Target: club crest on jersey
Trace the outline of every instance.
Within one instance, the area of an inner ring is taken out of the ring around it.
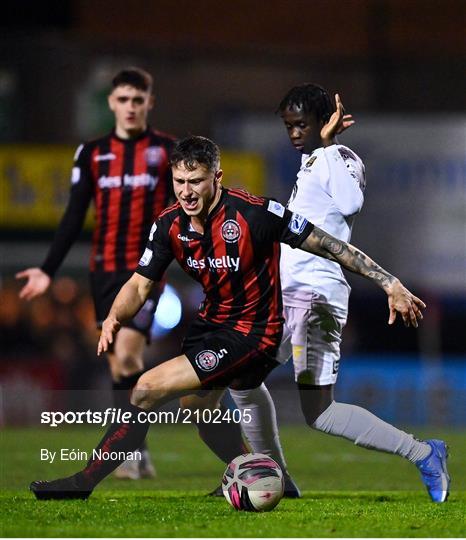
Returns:
[[[309,158],[305,164],[304,168],[306,169],[310,169],[312,165],[315,161],[318,158],[315,156],[313,156]]]
[[[163,150],[161,147],[155,146],[150,146],[152,147],[148,147],[145,151],[145,157],[146,161],[149,166],[157,166],[162,161],[163,157]]]
[[[241,229],[239,223],[232,219],[229,219],[222,224],[221,233],[224,240],[229,243],[234,243],[238,241],[241,235]]]
[[[199,368],[204,371],[212,371],[218,366],[219,362],[219,356],[214,351],[210,350],[204,350],[197,354],[195,358],[196,363]],[[226,349],[222,349],[222,357],[226,353]]]

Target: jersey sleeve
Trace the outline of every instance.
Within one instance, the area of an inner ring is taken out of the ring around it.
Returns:
[[[314,225],[302,216],[287,209],[280,203],[272,199],[265,199],[265,203],[260,212],[254,229],[256,237],[259,242],[276,241],[288,244],[293,248],[298,248],[301,244],[313,230]]]
[[[93,185],[91,173],[91,150],[89,145],[82,145],[76,150],[71,176],[71,185],[68,203],[44,262],[40,268],[52,278],[60,266],[82,229],[86,215],[93,193]]]
[[[150,231],[148,241],[144,252],[140,260],[136,269],[137,273],[153,281],[160,281],[169,265],[174,257],[169,238],[169,232],[170,222],[166,219],[158,219],[154,222]]]
[[[364,166],[361,160],[349,149],[343,146],[332,145],[324,149],[324,154],[329,170],[329,175],[325,187],[327,191],[332,198],[336,206],[344,216],[349,216],[359,212],[362,207],[364,199],[363,193],[365,186],[365,175]]]

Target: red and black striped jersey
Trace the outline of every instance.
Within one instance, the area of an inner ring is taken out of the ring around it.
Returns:
[[[90,201],[94,201],[96,221],[93,235],[90,271],[132,271],[136,268],[153,221],[174,197],[169,160],[169,155],[174,142],[173,137],[148,128],[137,137],[130,139],[121,139],[113,131],[106,136],[80,146],[76,152],[72,171],[70,199],[42,269],[51,276],[55,273],[81,230]]]
[[[300,215],[292,213],[274,200],[253,196],[243,190],[223,188],[219,202],[209,214],[202,235],[194,231],[189,218],[178,203],[163,211],[152,227],[147,245],[136,272],[154,281],[160,280],[171,261],[175,258],[183,269],[204,287],[205,299],[198,316],[212,323],[228,327],[246,335],[257,336],[259,347],[277,346],[281,337],[283,320],[279,269],[280,241],[297,248],[312,230],[313,225]]]

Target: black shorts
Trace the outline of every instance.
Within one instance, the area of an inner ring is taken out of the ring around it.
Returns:
[[[100,329],[111,308],[112,304],[121,288],[132,275],[134,272],[128,271],[126,272],[90,272],[90,278],[91,292],[93,298],[96,316],[97,326]],[[165,281],[154,285],[149,297],[139,311],[132,320],[128,321],[121,326],[131,328],[141,333],[150,341],[150,332],[155,312],[164,287]]]
[[[183,342],[182,351],[187,357],[195,370],[202,384],[203,389],[223,388],[228,386],[236,390],[256,388],[263,382],[272,369],[279,365],[275,358],[278,347],[271,347],[264,351],[257,350],[257,340],[233,330],[198,319],[191,326],[186,337]]]

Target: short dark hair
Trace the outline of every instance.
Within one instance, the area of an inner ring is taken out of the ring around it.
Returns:
[[[119,86],[128,85],[143,91],[152,93],[153,79],[151,75],[143,69],[136,67],[129,67],[118,72],[112,80],[112,88],[114,89]]]
[[[170,160],[172,167],[182,162],[187,169],[191,171],[195,169],[198,164],[205,165],[209,171],[216,171],[220,165],[220,150],[217,144],[205,137],[201,136],[189,136],[177,142],[172,150]]]
[[[311,83],[305,83],[291,88],[280,103],[277,112],[282,112],[293,107],[300,108],[307,114],[314,114],[318,121],[328,122],[335,109],[332,101],[327,91],[319,85]]]

